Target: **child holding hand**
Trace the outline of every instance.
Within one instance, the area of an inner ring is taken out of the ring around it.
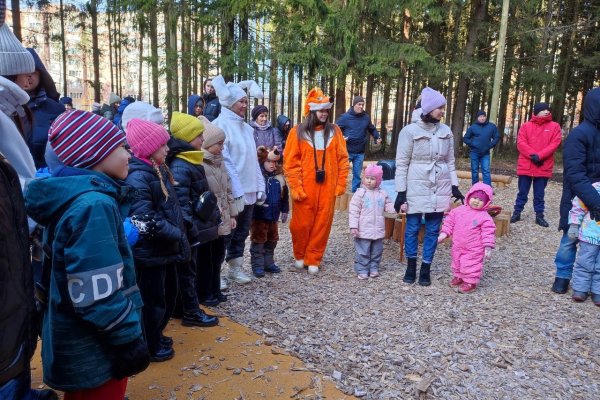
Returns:
[[[459,293],[468,293],[474,291],[481,278],[484,260],[490,260],[491,252],[495,245],[495,225],[493,220],[486,210],[492,202],[493,194],[492,188],[488,185],[480,182],[474,185],[466,195],[466,203],[452,210],[445,218],[441,232],[438,237],[438,243],[450,236],[453,237],[451,254],[452,258],[452,268],[453,278],[450,283],[450,287],[458,287]]]
[[[354,193],[349,206],[349,227],[354,240],[356,254],[354,268],[359,280],[378,277],[378,270],[383,251],[383,239],[385,235],[385,225],[384,212],[395,213],[392,201],[386,192],[380,188],[383,175],[383,168],[370,163],[365,170],[361,187]]]

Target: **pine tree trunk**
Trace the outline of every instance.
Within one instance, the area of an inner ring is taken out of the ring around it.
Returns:
[[[93,81],[94,97],[94,101],[100,103],[101,101],[100,72],[100,54],[98,38],[98,0],[91,0],[89,4],[89,11],[91,19],[91,28],[92,50],[93,73],[94,75]]]
[[[463,72],[459,77],[456,99],[454,110],[452,117],[452,130],[454,134],[455,145],[456,149],[461,147],[463,138],[462,133],[464,129],[466,105],[470,80]],[[485,16],[486,0],[471,0],[471,21],[469,25],[468,34],[463,59],[470,60],[473,56],[478,37],[479,31]]]
[[[367,83],[365,99],[365,112],[370,115],[372,114],[373,104],[372,105],[373,93],[375,84],[375,80],[374,75],[368,75],[367,78]]]
[[[271,110],[271,114],[276,116],[277,104],[278,81],[277,77],[278,67],[278,62],[275,58],[271,60],[271,65],[269,75],[269,110]],[[283,107],[281,111],[283,113]]]
[[[335,95],[335,117],[337,118],[343,114],[346,110],[346,84],[345,86],[346,81],[346,77],[345,76],[341,77],[338,77],[336,86]]]
[[[388,131],[387,127],[389,116],[389,107],[391,91],[392,81],[390,77],[387,77],[384,85],[383,100],[381,117],[380,128],[380,133],[382,140],[382,151],[385,153],[387,142]]]
[[[113,62],[113,49],[112,36],[111,13],[111,9],[109,4],[107,4],[106,16],[106,20],[108,33],[108,39],[109,47],[108,45],[109,63],[110,75],[111,91],[114,91],[115,85],[113,70],[114,63]]]
[[[138,48],[138,87],[137,100],[142,100],[143,96],[143,79],[142,79],[144,59],[144,25],[140,16],[140,22],[138,27],[139,31],[138,41],[139,39]]]
[[[60,0],[59,4],[60,22],[60,36],[62,55],[62,92],[63,96],[67,96],[67,49],[66,45],[65,24],[65,11],[64,7],[63,0]]]
[[[12,16],[12,24],[13,24],[12,28],[13,32],[19,41],[22,42],[22,32],[21,23],[20,0],[11,0]]]
[[[565,99],[567,95],[568,84],[571,78],[571,66],[573,59],[573,50],[575,46],[575,42],[577,35],[577,29],[571,29],[571,34],[562,36],[563,42],[561,48],[559,59],[557,76],[558,80],[557,86],[558,90],[554,97],[554,101],[551,108],[554,114],[555,120],[562,126],[564,117]],[[575,27],[579,17],[579,0],[568,0],[567,3],[566,17],[568,18],[568,23]]]
[[[303,117],[303,66],[301,65],[299,66],[298,75],[298,88],[297,107],[298,113],[296,121],[296,124],[300,123]]]
[[[159,92],[159,79],[160,79],[158,63],[158,32],[157,34],[158,27],[158,23],[157,12],[149,12],[150,44],[151,56],[150,58],[152,74],[152,102],[155,107],[160,107]],[[155,10],[157,6],[156,2],[154,8]]]
[[[291,65],[288,69],[288,80],[287,97],[288,101],[287,108],[288,112],[287,117],[293,122],[294,110],[294,69]],[[282,110],[282,114],[286,115]]]

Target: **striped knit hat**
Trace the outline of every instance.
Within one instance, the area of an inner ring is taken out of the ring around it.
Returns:
[[[106,158],[125,141],[125,135],[112,122],[96,114],[80,110],[75,110],[71,112],[66,112],[58,116],[52,124],[49,130],[49,141],[59,160],[65,165],[80,168],[90,169]]]

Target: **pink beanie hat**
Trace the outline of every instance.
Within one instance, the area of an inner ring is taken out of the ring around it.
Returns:
[[[379,187],[382,181],[383,174],[383,170],[382,167],[375,164],[370,164],[366,167],[365,171],[364,176],[370,176],[375,177],[377,183],[377,187]]]
[[[444,96],[439,92],[429,87],[425,87],[422,92],[421,97],[422,95],[421,102],[422,114],[425,115],[429,114],[432,111],[445,105],[446,105],[446,100]]]
[[[126,139],[134,155],[139,158],[147,159],[162,146],[168,142],[170,138],[170,136],[166,129],[159,125],[153,122],[143,120],[138,118],[134,118],[129,121],[127,125]]]

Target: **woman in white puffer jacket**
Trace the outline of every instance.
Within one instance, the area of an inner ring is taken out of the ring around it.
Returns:
[[[445,112],[446,100],[442,94],[426,86],[421,93],[421,119],[404,127],[399,134],[396,157],[395,187],[398,193],[395,203],[396,210],[400,211],[401,206],[406,203],[407,220],[404,243],[408,266],[403,281],[409,283],[414,283],[416,279],[416,269],[418,245],[418,235],[423,216],[425,220],[425,232],[422,261],[419,277],[419,285],[430,286],[430,268],[437,246],[437,240],[444,212],[449,208],[451,197],[460,200],[464,199],[458,188],[458,180],[455,169],[453,133],[448,126],[440,122]]]

